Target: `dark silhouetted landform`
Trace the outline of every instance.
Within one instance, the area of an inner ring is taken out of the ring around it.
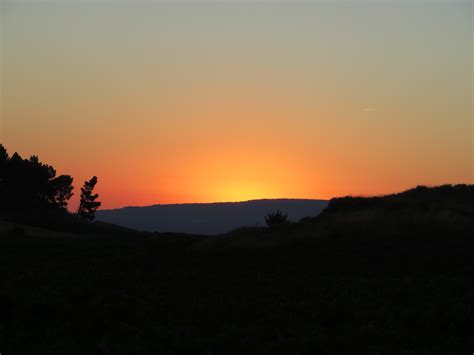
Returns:
[[[458,185],[433,188],[420,187],[397,195],[371,198],[334,198],[319,216],[303,218],[299,223],[279,223],[271,227],[247,227],[216,236],[139,232],[101,222],[78,224],[69,220],[59,225],[32,226],[0,218],[0,348],[3,354],[220,354],[470,354],[474,348],[474,326],[474,186]]]
[[[327,205],[328,201],[320,200],[290,199],[266,199],[264,200],[254,200],[242,202],[218,203],[157,205],[145,207],[129,207],[113,210],[103,210],[97,212],[97,219],[106,222],[144,231],[174,232],[209,235],[225,233],[240,227],[266,226],[265,215],[279,209],[288,214],[288,219],[295,222],[304,217],[318,215]]]

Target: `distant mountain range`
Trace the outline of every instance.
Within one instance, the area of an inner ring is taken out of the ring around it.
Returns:
[[[265,215],[278,209],[288,214],[289,221],[299,221],[302,217],[317,216],[328,205],[328,201],[322,200],[294,199],[266,199],[241,202],[208,203],[190,204],[177,204],[157,205],[142,207],[128,207],[111,210],[102,210],[97,212],[97,220],[116,224],[122,226],[144,231],[174,232],[196,234],[205,234],[210,235],[228,232],[237,228],[247,226],[252,227],[265,225]]]

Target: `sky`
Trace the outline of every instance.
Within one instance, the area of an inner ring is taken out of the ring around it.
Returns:
[[[0,0],[0,143],[26,157],[34,154],[56,167],[58,173],[73,175],[76,188],[93,175],[99,176],[98,188],[104,208],[161,203],[236,201],[263,198],[327,198],[346,195],[376,195],[400,191],[420,184],[473,183],[473,2],[469,0],[435,1],[382,0],[310,1],[158,1]]]

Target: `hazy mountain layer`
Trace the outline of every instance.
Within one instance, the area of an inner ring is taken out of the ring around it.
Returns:
[[[304,217],[317,215],[327,206],[328,202],[323,200],[279,199],[273,200],[255,200],[243,202],[227,203],[155,205],[144,207],[130,207],[114,210],[104,210],[97,213],[98,220],[112,223],[123,226],[146,231],[175,232],[198,234],[215,234],[224,233],[243,226],[261,226],[265,225],[264,215],[278,209],[287,213],[290,221],[297,221]]]

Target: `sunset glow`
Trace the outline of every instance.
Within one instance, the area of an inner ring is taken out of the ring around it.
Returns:
[[[42,161],[53,164],[59,172],[73,175],[76,189],[87,179],[96,174],[104,208],[161,203],[235,201],[264,198],[329,198],[342,195],[369,195],[393,192],[421,184],[473,183],[472,67],[472,1],[426,3],[413,1],[397,3],[390,1],[318,2],[299,3],[295,6],[279,2],[175,3],[157,1],[139,2],[33,2],[6,0],[1,4],[0,27],[2,35],[2,97],[0,141],[11,151],[27,156],[38,153]]]

